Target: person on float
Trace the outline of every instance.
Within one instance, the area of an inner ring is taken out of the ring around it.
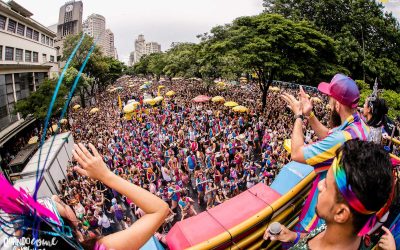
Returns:
[[[315,249],[322,249],[361,250],[372,249],[371,240],[366,236],[379,220],[379,214],[390,204],[393,193],[394,177],[389,155],[380,145],[370,142],[355,140],[346,141],[338,151],[331,166],[327,172],[327,176],[318,183],[319,194],[315,210],[318,217],[323,219],[325,223],[308,233],[292,231],[281,224],[281,232],[277,235],[271,235],[267,229],[264,234],[264,239],[277,240],[284,242],[291,242],[295,244],[290,250]],[[382,226],[383,234],[378,244],[379,248],[383,250],[397,250],[392,233],[386,228]]]
[[[294,112],[294,125],[291,140],[291,156],[292,160],[312,166],[317,175],[312,185],[312,187],[300,215],[300,219],[295,228],[299,231],[309,232],[324,222],[316,215],[315,209],[318,193],[318,182],[325,179],[327,171],[331,165],[335,156],[336,151],[347,141],[352,139],[367,140],[370,129],[360,117],[357,111],[360,93],[354,80],[349,77],[342,74],[336,74],[332,79],[330,83],[323,82],[319,84],[318,90],[329,97],[329,103],[331,110],[329,128],[323,125],[313,113],[313,104],[300,85],[299,101],[292,94],[284,93],[280,96],[287,103],[289,108]],[[304,138],[303,123],[306,118],[318,137],[319,141],[305,145]]]

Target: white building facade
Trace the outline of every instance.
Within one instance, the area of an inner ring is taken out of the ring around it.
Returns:
[[[155,42],[146,42],[144,37],[141,33],[135,41],[135,49],[133,53],[133,60],[130,64],[134,65],[132,64],[139,62],[142,56],[147,55],[154,53],[158,53],[161,52],[161,46],[159,43]]]
[[[13,114],[15,103],[27,97],[38,88],[45,78],[58,76],[59,69],[57,61],[57,51],[54,47],[56,34],[31,18],[33,14],[12,0],[7,3],[0,1],[0,131],[21,119],[18,115]]]

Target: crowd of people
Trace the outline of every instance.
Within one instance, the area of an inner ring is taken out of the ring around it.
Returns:
[[[172,82],[152,83],[147,90],[138,89],[147,80],[137,78],[123,77],[115,85],[119,90],[101,92],[96,97],[97,113],[89,113],[93,106],[69,111],[69,123],[75,141],[87,145],[91,142],[98,149],[109,169],[122,178],[148,190],[170,204],[170,215],[160,233],[166,233],[173,223],[220,204],[243,191],[261,182],[269,186],[281,168],[290,161],[290,156],[283,146],[283,140],[290,138],[291,124],[291,115],[285,104],[279,97],[280,92],[269,91],[267,99],[267,107],[263,112],[257,84],[228,85],[223,88],[215,87],[208,88],[196,80],[176,80]],[[61,184],[63,192],[61,199],[72,206],[79,221],[78,225],[84,237],[125,228],[135,219],[130,214],[140,217],[145,214],[129,200],[98,182],[83,181],[71,167],[68,171],[68,179]],[[193,98],[199,95],[223,96],[226,101],[235,101],[248,108],[250,112],[238,113],[218,102],[209,101],[200,103],[193,102]],[[164,95],[164,100],[153,106],[143,103],[144,95],[157,96],[160,84],[164,86],[159,94],[164,94],[169,90],[173,90],[175,95],[168,97]],[[317,91],[309,91],[310,96],[317,97],[322,101],[314,106],[316,113],[322,120],[327,120],[323,98]],[[140,103],[130,119],[125,118],[122,109],[130,100],[134,100]],[[316,139],[312,131],[308,131],[307,144]],[[284,90],[292,93],[296,91],[289,88]]]
[[[117,246],[123,248],[132,242],[128,233],[147,221],[146,231],[141,233],[147,237],[154,233],[162,243],[166,244],[166,235],[174,223],[220,204],[259,183],[270,185],[283,166],[293,160],[313,166],[317,175],[300,217],[300,221],[293,232],[283,226],[283,233],[274,238],[286,242],[298,243],[301,238],[304,247],[328,242],[318,240],[317,234],[336,236],[327,228],[337,228],[337,224],[346,224],[346,230],[353,227],[359,230],[367,218],[360,215],[360,220],[355,223],[347,217],[341,221],[331,215],[333,210],[328,211],[322,203],[335,205],[335,213],[343,216],[342,203],[352,208],[347,216],[359,217],[359,205],[353,208],[353,201],[348,199],[348,192],[355,192],[361,203],[381,212],[381,205],[389,206],[392,187],[387,184],[371,191],[370,187],[380,185],[373,180],[366,186],[358,181],[370,174],[389,178],[391,172],[372,170],[368,173],[354,172],[353,168],[363,169],[368,162],[389,157],[379,147],[368,144],[356,143],[353,139],[378,143],[389,137],[384,129],[382,113],[387,113],[387,105],[375,96],[367,98],[362,115],[357,110],[359,93],[354,81],[343,75],[336,75],[332,81],[319,91],[314,88],[303,89],[295,84],[281,84],[268,92],[266,109],[262,108],[259,87],[256,83],[215,85],[211,87],[196,79],[179,79],[150,82],[146,79],[127,76],[122,77],[106,91],[97,93],[90,107],[76,107],[69,110],[67,122],[62,124],[61,131],[70,130],[75,140],[74,157],[67,170],[67,178],[59,183],[61,194],[52,198],[60,215],[70,223],[77,240],[87,249]],[[248,109],[244,112],[238,112],[224,105],[224,101],[235,101]],[[380,245],[384,249],[393,242],[389,233],[381,239]],[[364,245],[358,241],[355,230],[349,230],[348,238],[353,244]],[[354,189],[349,191],[338,180],[345,175]],[[366,191],[380,202],[372,205],[367,196],[360,194]],[[134,109],[128,112],[123,107],[135,101]],[[149,102],[144,99],[163,96],[158,102]],[[224,96],[222,101],[210,101],[212,96]],[[291,149],[286,148],[284,141],[291,138]],[[199,101],[194,97],[204,95],[211,97]],[[352,155],[356,152],[364,152],[360,159]],[[389,167],[381,162],[375,164],[385,169]],[[397,145],[391,145],[391,151],[397,153]],[[378,197],[380,190],[384,190],[385,197]],[[142,245],[141,240],[135,239],[133,244]],[[389,214],[389,220],[393,219],[397,212]],[[333,202],[331,196],[340,197]],[[334,91],[332,85],[340,85]],[[166,95],[167,91],[174,91],[171,95]],[[267,229],[265,237],[271,237]],[[367,230],[362,228],[363,235],[369,231]],[[397,183],[395,177],[390,183]],[[154,200],[150,203],[142,200]]]

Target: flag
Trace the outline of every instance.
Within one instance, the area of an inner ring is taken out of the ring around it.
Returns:
[[[118,97],[118,101],[119,109],[122,110],[122,102],[119,94]]]

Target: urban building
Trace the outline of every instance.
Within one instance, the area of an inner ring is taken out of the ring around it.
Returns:
[[[158,43],[154,42],[150,42],[145,44],[145,54],[149,54],[161,52],[161,45]]]
[[[91,14],[83,23],[83,32],[88,35],[94,38],[94,39],[98,39],[97,44],[100,48],[103,54],[107,56],[115,58],[114,35],[110,29],[106,29],[106,20],[104,16],[97,14]]]
[[[119,60],[117,49],[118,48],[114,47],[114,58],[117,60]]]
[[[135,49],[133,53],[133,63],[131,63],[131,61],[130,59],[130,64],[132,64],[139,62],[140,60],[143,55],[149,55],[149,54],[161,52],[161,46],[159,43],[155,42],[146,42],[144,37],[141,33],[135,41]]]
[[[105,39],[106,41],[105,45],[105,49],[106,53],[105,53],[108,57],[112,57],[116,59],[117,59],[116,50],[116,49],[114,45],[114,34],[110,29],[106,29],[105,34],[106,34]]]
[[[79,34],[82,30],[83,4],[81,1],[77,1],[73,0],[65,3],[60,9],[59,14],[59,18],[57,26],[57,35],[56,48],[58,48],[58,56],[62,56],[64,38],[70,35],[74,35]]]
[[[60,9],[59,14],[59,19],[57,29],[57,38],[61,40],[69,35],[74,35],[79,34],[82,30],[83,3],[80,1],[69,1],[64,4]]]
[[[59,69],[57,61],[57,51],[55,45],[56,34],[32,18],[32,13],[14,1],[5,2],[0,0],[0,151],[7,141],[29,125],[33,119],[23,120],[19,114],[14,114],[14,109],[17,102],[26,98],[39,87],[45,78],[49,77],[53,77],[58,74]]]
[[[133,66],[134,65],[135,53],[134,51],[130,53],[129,59],[128,66]]]

